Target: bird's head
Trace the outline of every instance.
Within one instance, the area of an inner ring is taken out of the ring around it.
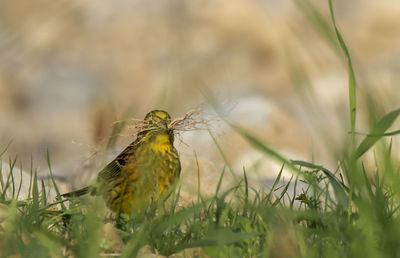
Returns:
[[[172,128],[168,128],[171,122],[171,118],[169,114],[165,111],[161,110],[153,110],[148,113],[145,117],[143,122],[143,127],[139,133],[139,136],[146,136],[148,137],[162,134],[166,134],[169,136],[171,143],[173,142],[174,138],[174,133]]]
[[[168,126],[171,121],[171,117],[170,116],[166,111],[160,110],[153,110],[146,115],[144,120],[147,125],[149,125],[150,128],[154,127],[157,128],[164,127],[162,128],[168,129]]]

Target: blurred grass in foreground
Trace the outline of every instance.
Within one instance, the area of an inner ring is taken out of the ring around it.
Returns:
[[[148,255],[152,252],[164,255],[226,257],[397,257],[400,253],[400,174],[399,160],[392,156],[392,145],[387,136],[395,137],[400,131],[386,132],[400,114],[400,108],[388,113],[372,125],[370,132],[361,139],[361,143],[357,145],[355,129],[356,117],[356,103],[355,78],[348,50],[335,24],[332,4],[329,0],[334,30],[347,60],[349,75],[349,110],[352,142],[339,159],[337,171],[333,172],[322,166],[304,161],[290,161],[245,130],[235,125],[231,125],[257,149],[269,156],[278,160],[296,173],[288,183],[281,183],[279,174],[270,191],[257,190],[248,185],[245,168],[239,183],[224,191],[219,190],[226,168],[219,174],[219,183],[212,197],[203,197],[198,190],[197,200],[185,207],[178,206],[179,186],[173,193],[167,202],[149,206],[145,212],[117,218],[107,213],[102,200],[96,198],[82,199],[72,199],[68,206],[62,201],[49,203],[45,185],[37,180],[36,173],[31,169],[29,196],[26,200],[20,200],[19,195],[21,182],[14,181],[16,159],[11,161],[8,175],[0,177],[0,256],[31,257],[93,257],[106,256],[132,257]],[[366,152],[374,147],[375,168],[370,171],[364,166],[362,159]],[[309,186],[305,189],[296,189],[299,179]],[[288,188],[294,188],[294,195],[289,195]],[[57,193],[57,184],[53,180],[53,186]],[[50,159],[48,155],[50,172]]]
[[[391,145],[376,149],[376,155],[384,158],[383,162],[376,163],[376,171],[366,171],[359,159],[383,134],[394,119],[400,114],[398,109],[382,118],[354,151],[344,155],[340,165],[341,177],[323,167],[303,161],[285,162],[300,174],[293,182],[282,184],[278,176],[270,191],[258,191],[248,185],[245,170],[240,183],[221,193],[220,187],[226,169],[222,170],[214,196],[204,197],[199,194],[197,200],[185,207],[178,207],[179,189],[175,190],[168,202],[157,204],[157,210],[149,207],[146,212],[116,219],[109,215],[105,216],[105,207],[101,199],[73,199],[69,206],[48,203],[44,184],[39,192],[39,182],[33,172],[30,190],[30,199],[17,201],[19,182],[13,182],[11,173],[1,182],[0,195],[0,248],[2,257],[19,254],[23,257],[57,257],[61,256],[84,257],[113,256],[130,257],[141,256],[145,245],[150,250],[166,256],[186,250],[183,255],[191,256],[195,254],[214,257],[252,257],[256,256],[289,257],[361,257],[396,257],[399,251],[400,222],[398,209],[400,193],[399,167],[391,157]],[[257,148],[271,156],[281,156],[246,131],[238,131]],[[310,186],[289,197],[288,189],[297,185],[299,178]],[[116,227],[105,227],[110,223]],[[276,194],[278,187],[282,192]]]

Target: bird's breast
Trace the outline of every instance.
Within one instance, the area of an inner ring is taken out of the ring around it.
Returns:
[[[152,151],[164,153],[169,150],[170,150],[172,146],[172,141],[171,143],[170,136],[166,133],[160,133],[162,134],[157,134],[152,141],[151,140],[150,147],[154,150]]]

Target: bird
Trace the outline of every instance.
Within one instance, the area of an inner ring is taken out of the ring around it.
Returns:
[[[130,144],[113,160],[99,172],[95,183],[81,189],[60,195],[63,197],[75,197],[87,194],[96,195],[101,195],[109,208],[113,211],[118,213],[129,214],[135,211],[139,212],[147,206],[151,201],[155,201],[162,197],[167,197],[169,190],[179,177],[181,170],[181,165],[178,152],[174,145],[174,131],[171,125],[171,117],[166,111],[160,110],[153,110],[146,115],[135,140]]]

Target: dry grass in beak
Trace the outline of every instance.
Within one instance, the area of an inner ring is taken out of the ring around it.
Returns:
[[[185,131],[202,130],[207,130],[209,127],[210,121],[216,120],[215,118],[207,119],[203,117],[201,109],[197,108],[198,109],[193,109],[186,112],[184,116],[175,119],[168,124],[167,128],[172,130],[177,133]],[[157,125],[149,123],[149,122],[142,119],[137,119],[133,118],[129,119],[129,123],[132,123],[133,125],[127,127],[133,127],[135,132],[139,133],[148,130],[157,129],[158,127]],[[122,121],[118,121],[114,123],[119,123]]]
[[[208,120],[203,117],[202,118],[202,113],[200,109],[199,108],[197,109],[193,109],[186,112],[184,116],[179,118],[174,119],[168,126],[168,128],[173,130],[176,131],[184,131],[203,130],[207,130],[209,127],[210,121],[215,119],[208,119]]]

